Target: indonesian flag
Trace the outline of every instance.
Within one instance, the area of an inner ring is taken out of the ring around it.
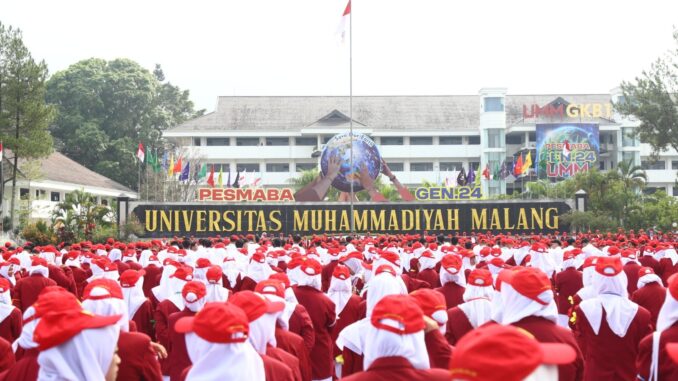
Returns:
[[[482,174],[485,179],[490,180],[491,175],[490,173],[489,164],[486,164],[486,166],[483,171]]]
[[[347,30],[347,25],[350,21],[351,3],[351,1],[349,0],[343,13],[342,16],[340,23],[337,30],[337,34],[340,38],[340,42],[343,43],[345,39],[345,37]]]
[[[143,144],[140,142],[138,146],[138,149],[136,155],[138,159],[141,163],[143,163],[145,158],[145,152]],[[1,145],[0,147],[1,149]]]
[[[564,143],[563,148],[563,152],[562,152],[564,160],[569,160],[570,156],[571,148],[568,140],[565,140]]]
[[[173,169],[173,173],[177,173],[181,174],[182,170],[183,170],[182,157],[180,156],[178,160],[175,164]]]
[[[0,142],[0,164],[1,166],[1,162],[3,158],[3,145],[1,141]]]

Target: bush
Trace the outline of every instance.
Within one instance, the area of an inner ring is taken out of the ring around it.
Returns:
[[[581,212],[577,211],[571,211],[559,217],[564,224],[569,226],[570,231],[577,232],[586,232],[599,230],[603,232],[609,232],[616,231],[619,225],[616,219],[608,215],[592,211]]]
[[[21,232],[21,236],[22,236],[24,240],[31,242],[39,246],[49,245],[53,245],[57,243],[57,238],[55,234],[49,226],[44,221],[39,221],[34,223],[29,223],[24,226]]]
[[[93,231],[91,237],[91,241],[94,243],[106,243],[108,238],[116,238],[118,235],[117,229],[117,225],[113,225],[105,226],[97,226]]]

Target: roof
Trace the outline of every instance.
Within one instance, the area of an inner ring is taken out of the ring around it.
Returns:
[[[248,131],[299,131],[304,128],[311,128],[318,123],[324,126],[323,119],[333,115],[349,115],[349,98],[345,96],[221,96],[214,111],[167,130],[165,134],[201,132]],[[447,130],[478,132],[480,108],[479,95],[442,95],[438,96],[353,96],[353,119],[373,130],[422,130],[426,131]],[[543,95],[506,95],[507,123],[521,122],[523,105],[547,105],[559,96],[571,103],[606,103],[610,101],[610,94],[581,94],[559,95],[547,94]]]
[[[40,180],[46,180],[58,182],[75,184],[83,186],[102,188],[115,190],[123,192],[134,193],[134,191],[123,185],[89,169],[60,153],[56,151],[44,158],[39,159],[41,168]],[[28,160],[19,158],[19,167],[25,164]]]

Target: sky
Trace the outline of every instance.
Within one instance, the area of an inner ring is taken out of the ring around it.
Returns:
[[[607,93],[623,80],[631,80],[657,58],[675,46],[672,36],[674,25],[678,26],[678,1],[664,0],[626,1],[586,0],[553,1],[509,0],[460,1],[456,0],[353,0],[353,95],[412,95],[477,94],[482,87],[507,87],[509,94],[533,94]],[[0,0],[0,23],[21,28],[26,44],[36,58],[45,60],[52,74],[80,60],[95,57],[107,59],[127,57],[150,69],[157,63],[161,64],[168,80],[184,89],[188,89],[197,107],[213,111],[218,96],[297,95],[349,95],[349,39],[341,45],[337,30],[347,0],[163,0]]]

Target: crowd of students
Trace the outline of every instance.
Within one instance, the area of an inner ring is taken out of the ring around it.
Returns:
[[[187,237],[126,243],[109,239],[104,245],[85,242],[45,246],[4,244],[0,266],[0,381],[47,380],[171,380],[296,380],[489,380],[678,380],[678,259],[673,234],[620,231],[615,234],[492,235],[391,235],[272,237],[254,235],[202,238]]]

